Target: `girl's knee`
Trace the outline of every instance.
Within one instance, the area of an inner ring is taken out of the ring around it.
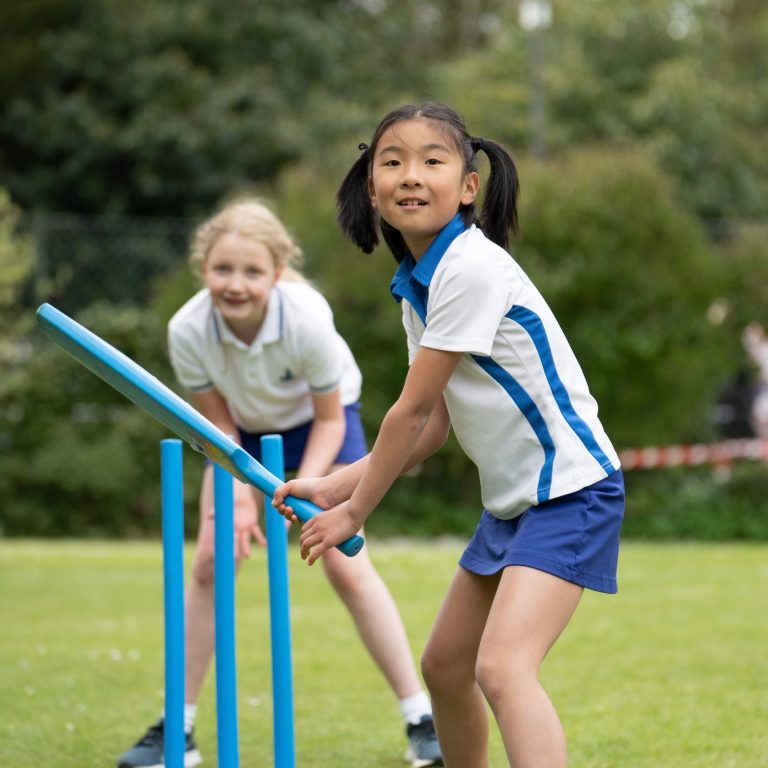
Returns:
[[[423,679],[428,688],[432,690],[437,686],[441,679],[442,673],[446,668],[444,661],[436,654],[432,652],[427,647],[422,654],[420,661],[420,666]]]
[[[475,666],[475,679],[485,698],[492,706],[504,697],[513,696],[519,691],[528,690],[528,686],[538,678],[538,665],[523,654],[512,652],[501,654],[489,653],[480,651]]]
[[[500,693],[500,688],[502,684],[498,682],[497,674],[498,670],[497,665],[486,657],[479,656],[475,668],[475,679],[483,694],[487,701],[492,704],[497,698]]]
[[[371,578],[376,575],[371,566],[367,566],[363,561],[355,562],[340,553],[334,552],[327,552],[323,558],[323,565],[326,576],[336,592],[341,595],[352,595],[358,593],[364,593]]]
[[[213,553],[205,552],[198,552],[193,565],[191,576],[199,587],[209,589],[213,589],[215,571],[214,558]],[[235,556],[235,572],[238,573],[243,558]]]
[[[474,685],[474,672],[471,660],[466,660],[454,654],[437,644],[428,643],[421,657],[420,663],[422,676],[429,690],[434,692],[446,688],[452,688],[463,683]]]
[[[214,563],[212,555],[198,552],[192,570],[191,576],[199,587],[208,588],[212,588],[214,580]]]

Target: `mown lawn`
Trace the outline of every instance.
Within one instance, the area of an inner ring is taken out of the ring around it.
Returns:
[[[622,548],[619,596],[586,595],[576,616],[546,662],[543,678],[566,727],[573,768],[755,768],[768,765],[768,545],[690,544],[686,545],[628,543]],[[162,577],[160,542],[2,541],[0,545],[0,761],[2,768],[50,765],[63,768],[106,767],[156,718],[162,705]],[[290,554],[296,709],[297,764],[300,768],[399,767],[405,744],[397,704],[357,639],[349,619],[318,569],[305,567],[293,547]],[[272,766],[269,641],[264,552],[258,553],[238,581],[238,648],[241,765]],[[416,655],[420,651],[462,546],[456,542],[371,542],[373,557],[398,600]],[[207,767],[216,765],[213,675],[209,676],[200,705],[197,734]],[[492,735],[492,766],[507,765],[495,730]]]

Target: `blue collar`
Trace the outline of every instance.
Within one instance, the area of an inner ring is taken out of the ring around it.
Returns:
[[[418,262],[408,252],[399,266],[390,284],[390,290],[397,303],[405,299],[414,307],[424,323],[425,322],[427,289],[442,257],[455,239],[467,229],[461,215],[457,213],[455,217],[440,231]]]

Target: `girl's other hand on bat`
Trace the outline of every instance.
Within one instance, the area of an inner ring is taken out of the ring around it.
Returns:
[[[349,501],[317,514],[303,525],[299,539],[301,551],[301,557],[310,565],[317,561],[326,551],[336,546],[356,534],[361,527],[360,523],[355,519],[349,508]]]

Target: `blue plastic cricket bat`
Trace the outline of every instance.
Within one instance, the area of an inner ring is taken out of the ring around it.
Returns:
[[[282,482],[182,398],[132,360],[99,337],[51,305],[44,302],[37,310],[37,319],[45,333],[57,344],[92,372],[150,414],[192,446],[196,450],[204,454],[242,481],[252,485],[270,497]],[[321,511],[316,505],[299,498],[289,497],[285,500],[292,508],[300,521],[305,522]],[[346,556],[355,556],[365,544],[363,538],[355,535],[337,546]]]

